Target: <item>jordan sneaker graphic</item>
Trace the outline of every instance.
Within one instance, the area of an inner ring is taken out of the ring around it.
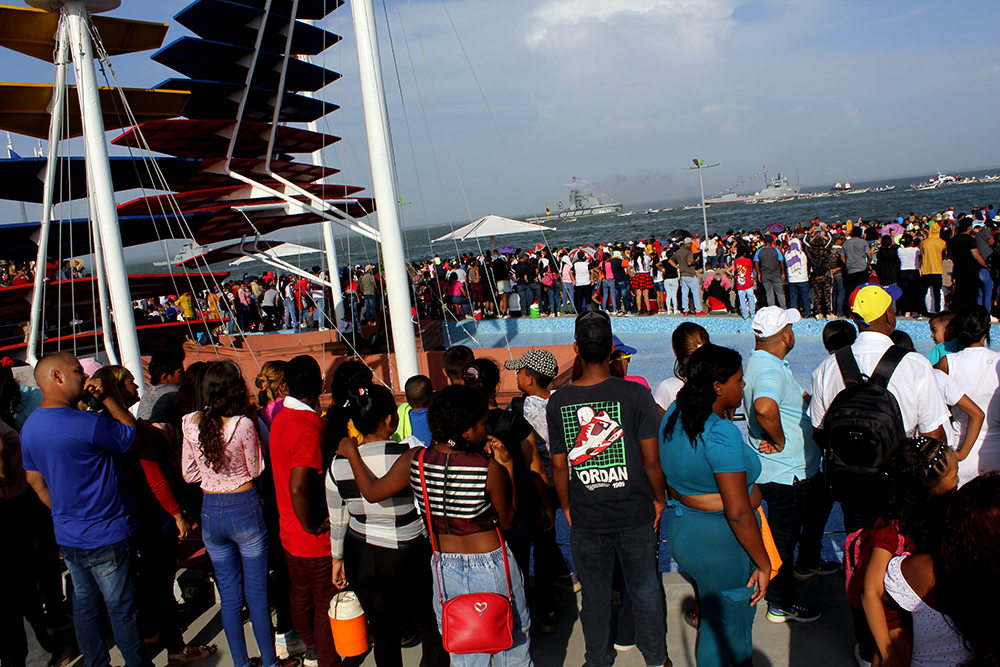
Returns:
[[[570,465],[577,466],[599,454],[623,436],[623,430],[620,425],[610,418],[605,410],[595,414],[593,409],[585,406],[579,409],[577,416],[582,427],[575,441],[575,445],[569,454]]]

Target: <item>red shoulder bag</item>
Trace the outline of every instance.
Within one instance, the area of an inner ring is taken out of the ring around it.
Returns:
[[[507,584],[507,596],[491,593],[468,593],[445,600],[441,586],[442,572],[438,565],[436,544],[430,514],[430,509],[424,469],[424,456],[427,449],[422,449],[417,456],[421,487],[424,503],[424,515],[427,522],[437,576],[439,597],[442,607],[441,620],[443,648],[448,652],[455,654],[471,654],[475,653],[496,654],[513,647],[513,616],[511,600],[511,581],[505,543],[499,529],[497,529],[503,555]]]

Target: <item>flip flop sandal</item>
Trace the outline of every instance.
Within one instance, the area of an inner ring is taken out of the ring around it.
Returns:
[[[215,645],[209,646],[187,646],[179,653],[168,653],[168,658],[167,665],[170,667],[181,667],[194,664],[210,657],[216,653],[219,648]]]

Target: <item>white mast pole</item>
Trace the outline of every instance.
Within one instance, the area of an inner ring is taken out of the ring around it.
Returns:
[[[95,72],[93,50],[89,34],[87,5],[85,0],[66,0],[62,7],[72,47],[71,52],[79,97],[89,174],[93,180],[92,214],[96,216],[104,252],[104,257],[122,364],[138,379],[143,377],[142,362],[118,223],[113,186],[105,138],[105,131]],[[145,382],[137,382],[142,393],[145,388]],[[98,4],[109,5],[107,1]]]
[[[30,319],[26,355],[26,361],[33,366],[37,364],[39,344],[41,338],[44,282],[48,257],[48,246],[56,181],[55,173],[59,138],[63,122],[64,98],[68,57],[68,36],[65,21],[60,17],[55,35],[56,47],[54,82],[51,106],[51,115],[48,139],[48,153],[45,173],[41,223],[37,243],[38,249],[36,260]]]
[[[386,290],[398,378],[397,388],[402,387],[405,381],[419,373],[416,342],[411,314],[409,279],[397,213],[397,198],[394,185],[388,134],[388,123],[373,6],[372,0],[357,0],[352,6],[359,61],[361,90],[372,171],[374,195],[376,202],[386,281]]]
[[[118,365],[119,361],[113,338],[112,325],[108,301],[108,291],[99,222],[93,206],[90,211],[94,256],[94,274],[97,279],[98,286],[97,291],[98,299],[95,305],[95,312],[99,312],[104,345],[109,364]],[[95,181],[90,174],[90,159],[87,160],[88,185]],[[91,188],[90,201],[94,201],[95,195]]]

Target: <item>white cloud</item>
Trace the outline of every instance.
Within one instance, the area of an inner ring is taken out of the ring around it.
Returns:
[[[548,51],[558,51],[593,48],[605,40],[610,30],[617,37],[626,36],[634,40],[634,47],[653,41],[670,51],[692,57],[702,57],[715,53],[720,41],[724,39],[735,24],[730,18],[738,0],[548,0],[532,13],[533,22],[523,38],[529,46]]]

